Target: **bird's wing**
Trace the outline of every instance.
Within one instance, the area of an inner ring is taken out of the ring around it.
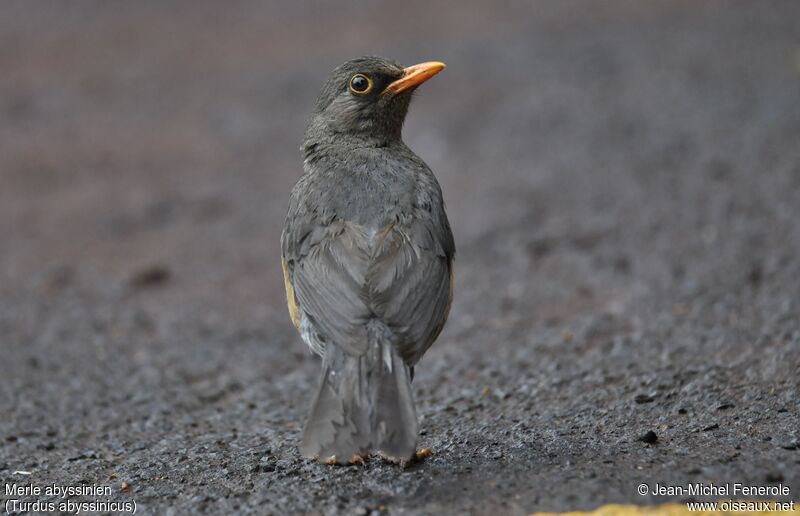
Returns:
[[[314,220],[306,210],[299,198],[300,189],[305,187],[306,177],[302,177],[293,190],[290,199],[288,212],[281,236],[281,262],[288,308],[290,316],[295,328],[300,329],[301,322],[300,307],[294,289],[293,270],[295,264],[302,254],[307,254],[307,249],[303,248],[302,243],[308,241],[308,237],[313,233],[316,225]]]
[[[452,301],[452,259],[455,251],[449,223],[440,202],[417,207],[376,231],[337,218],[334,213],[305,207],[293,196],[282,238],[282,257],[289,310],[296,327],[301,325],[301,314],[305,314],[322,339],[330,340],[350,352],[361,353],[366,345],[365,324],[372,318],[377,318],[389,327],[397,337],[396,345],[405,362],[413,366],[430,346],[443,328]],[[297,188],[305,188],[301,181]]]
[[[372,311],[399,337],[396,343],[398,350],[406,363],[413,366],[437,338],[445,323],[452,299],[453,278],[452,273],[452,238],[446,219],[437,223],[430,216],[426,216],[387,226],[380,231],[367,276],[368,294]]]
[[[369,257],[366,235],[361,227],[330,217],[320,217],[299,209],[292,213],[292,205],[282,237],[282,256],[289,309],[296,326],[300,325],[301,312],[306,315],[317,333],[325,340],[331,340],[348,352],[360,353],[366,350],[365,324],[372,315],[363,293]]]

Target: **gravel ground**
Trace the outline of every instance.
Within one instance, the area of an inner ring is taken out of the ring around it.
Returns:
[[[433,3],[411,0],[400,2],[279,6],[263,2],[2,2],[0,15],[0,483],[111,486],[113,500],[135,502],[142,513],[525,513],[537,510],[590,509],[609,502],[654,504],[688,497],[637,495],[638,483],[686,486],[693,482],[788,486],[797,501],[800,484],[800,7],[797,1]],[[404,469],[374,461],[363,467],[327,467],[301,460],[296,447],[319,367],[292,329],[283,298],[278,241],[290,188],[300,173],[299,140],[318,89],[335,64],[361,54],[386,55],[406,64],[437,58],[449,67],[418,92],[404,136],[440,177],[458,246],[455,300],[447,328],[418,368],[414,385],[421,422],[421,445],[433,447],[433,457]],[[30,495],[22,499],[56,501],[56,496]]]

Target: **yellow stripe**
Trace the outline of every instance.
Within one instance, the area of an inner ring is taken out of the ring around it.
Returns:
[[[721,500],[716,502],[719,509],[715,511],[705,510],[694,510],[690,511],[686,503],[671,503],[655,506],[643,506],[612,504],[602,506],[592,511],[581,511],[557,513],[547,513],[543,512],[535,513],[531,516],[664,516],[696,516],[745,514],[750,516],[772,514],[790,516],[800,516],[800,508],[796,502],[768,502],[771,510],[751,510],[756,502],[740,500],[739,501]],[[751,504],[749,507],[743,504]]]
[[[289,277],[288,267],[286,261],[282,259],[281,261],[284,278],[284,282],[288,309],[293,324],[298,330],[300,324],[299,307],[295,298],[293,286]]]

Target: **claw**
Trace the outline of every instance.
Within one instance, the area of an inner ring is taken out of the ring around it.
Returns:
[[[366,466],[366,462],[363,456],[358,454],[354,454],[350,459],[350,464],[357,464],[362,466]]]
[[[423,460],[433,455],[433,450],[429,447],[425,447],[427,448],[422,448],[416,452],[415,456],[416,460]]]
[[[323,462],[328,465],[335,465],[337,464],[337,460],[336,455],[331,455],[330,457],[326,458]]]

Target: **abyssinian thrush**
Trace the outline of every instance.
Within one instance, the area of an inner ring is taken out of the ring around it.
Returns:
[[[401,132],[414,89],[444,68],[443,62],[428,62],[405,68],[385,58],[363,57],[346,62],[334,70],[321,91],[303,140],[304,173],[291,192],[289,209],[281,239],[283,272],[290,316],[306,344],[323,359],[321,378],[304,431],[301,454],[328,463],[358,462],[372,452],[402,464],[415,456],[418,425],[411,389],[414,367],[443,329],[453,294],[452,264],[455,248],[439,185],[429,167],[403,143]]]

